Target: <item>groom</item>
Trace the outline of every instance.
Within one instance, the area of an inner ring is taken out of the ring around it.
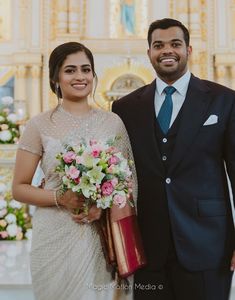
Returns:
[[[235,235],[226,174],[230,177],[233,195],[235,191],[235,91],[209,81],[199,79],[188,71],[188,59],[192,51],[189,41],[189,32],[181,22],[173,19],[163,19],[154,22],[150,25],[148,33],[148,56],[158,77],[152,82],[113,103],[113,111],[119,115],[125,123],[132,145],[138,177],[138,218],[148,262],[147,267],[138,271],[135,276],[135,299],[174,300],[228,300],[235,260]]]

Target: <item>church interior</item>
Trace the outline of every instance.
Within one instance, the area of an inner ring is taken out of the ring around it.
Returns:
[[[168,17],[177,19],[184,23],[189,29],[193,51],[190,61],[190,71],[196,76],[217,82],[235,90],[235,0],[102,0],[0,0],[0,181],[0,212],[1,212],[1,198],[11,200],[11,186],[17,143],[27,121],[34,116],[57,105],[57,97],[50,91],[48,61],[51,52],[57,45],[70,41],[81,42],[90,49],[94,55],[95,67],[98,78],[98,84],[94,97],[89,98],[90,105],[102,109],[111,110],[112,102],[140,87],[151,82],[156,77],[147,55],[148,44],[146,37],[149,24],[154,20]],[[0,215],[0,299],[33,300],[29,267],[30,237],[31,220],[33,216],[34,207],[23,207],[25,216],[24,225],[28,227],[28,236],[15,236],[9,240],[1,233],[4,227],[3,219]],[[38,181],[41,174],[35,174],[35,185]],[[232,291],[231,300],[235,298],[235,286]],[[8,122],[2,122],[6,116]]]

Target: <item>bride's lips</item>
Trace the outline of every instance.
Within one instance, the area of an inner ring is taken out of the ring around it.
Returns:
[[[71,86],[76,89],[78,90],[82,90],[82,89],[86,88],[87,84],[85,83],[74,83],[76,84],[72,84]]]

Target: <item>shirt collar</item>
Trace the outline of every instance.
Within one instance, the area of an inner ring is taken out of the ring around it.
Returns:
[[[175,82],[174,83],[172,86],[174,86],[178,93],[179,92],[182,96],[186,96],[186,94],[187,90],[191,75],[191,74],[188,69],[187,72]],[[167,83],[162,80],[158,77],[156,79],[156,90],[159,95],[161,95],[162,94],[164,89],[169,85]]]

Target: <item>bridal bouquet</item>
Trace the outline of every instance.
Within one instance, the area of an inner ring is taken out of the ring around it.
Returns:
[[[55,158],[60,162],[56,168],[56,172],[59,172],[62,179],[62,191],[64,192],[69,189],[85,196],[85,209],[88,209],[89,204],[96,204],[97,207],[102,209],[111,208],[114,204],[121,208],[122,208],[127,204],[133,206],[132,197],[132,173],[130,168],[131,162],[127,160],[119,150],[114,146],[118,137],[104,142],[102,141],[92,140],[87,143],[83,140],[79,145],[74,146],[66,145],[64,152],[59,153]]]

